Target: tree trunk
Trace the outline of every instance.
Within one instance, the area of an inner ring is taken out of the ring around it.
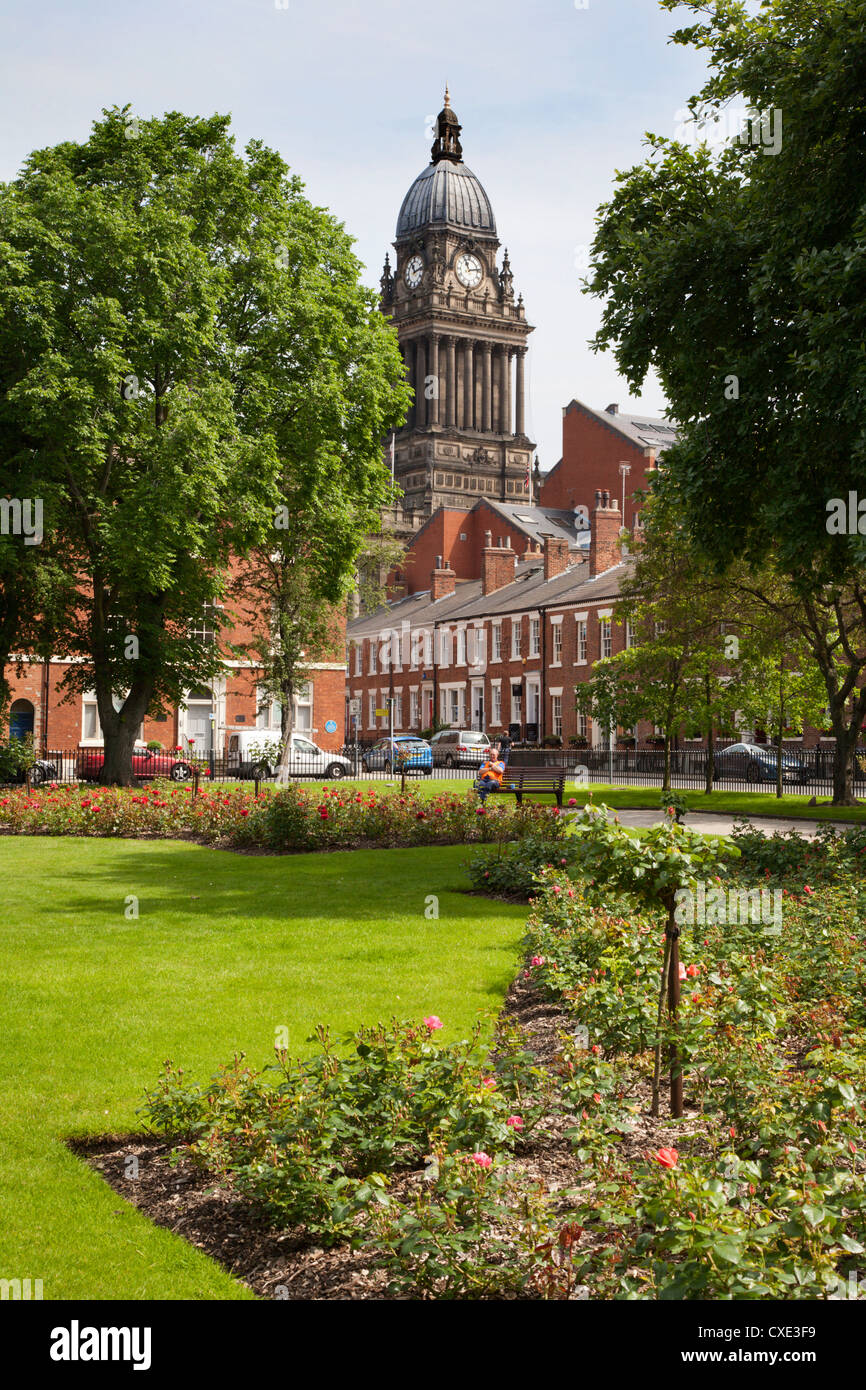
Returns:
[[[833,805],[852,806],[858,804],[854,791],[854,757],[858,730],[843,727],[836,730],[836,742],[834,754],[833,783]]]
[[[656,1039],[654,1051],[654,1066],[652,1090],[651,1113],[652,1117],[658,1117],[659,1111],[662,1045],[661,1040],[661,1032],[665,998],[666,998],[671,946],[671,941],[666,931],[665,936],[664,954],[660,980],[660,986],[658,1000],[656,1028]]]
[[[294,680],[293,678],[281,688],[282,707],[281,718],[281,730],[283,741],[280,762],[276,777],[276,783],[283,785],[290,781],[289,768],[291,753],[291,737],[293,730],[294,702]]]
[[[680,993],[679,966],[679,926],[675,919],[675,907],[672,901],[669,906],[666,934],[670,942],[670,950],[668,968],[668,1002],[669,1018],[674,1034],[669,1053],[670,1077],[670,1113],[673,1118],[680,1118],[683,1114],[683,1091],[682,1058],[676,1035],[679,1027],[678,1017]]]
[[[854,757],[862,715],[859,709],[861,701],[858,697],[854,716],[848,724],[845,719],[844,703],[837,696],[830,703],[831,720],[835,738],[833,777],[833,805],[853,806],[857,804],[854,788]]]
[[[783,795],[783,754],[782,737],[783,733],[785,705],[784,698],[784,658],[780,658],[779,667],[779,714],[777,730],[776,786],[776,796],[780,799]]]
[[[132,765],[133,751],[140,727],[152,698],[152,683],[144,685],[133,684],[120,710],[115,710],[110,690],[97,688],[97,703],[104,742],[104,759],[98,779],[104,785],[129,786],[134,784]]]
[[[671,790],[671,760],[670,756],[671,746],[670,734],[667,729],[664,736],[664,755],[663,790]]]
[[[711,711],[710,686],[710,677],[708,673],[705,679],[705,685],[707,720],[706,732],[707,752],[705,771],[705,795],[711,795],[713,788],[715,763],[714,758],[714,724]]]

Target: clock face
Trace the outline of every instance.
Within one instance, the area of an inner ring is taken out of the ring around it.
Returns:
[[[456,262],[456,272],[459,280],[466,288],[474,288],[480,283],[483,273],[481,264],[477,257],[469,253],[463,253]]]
[[[404,276],[405,282],[410,289],[415,289],[420,284],[423,274],[424,267],[421,257],[417,255],[413,255],[408,262],[405,269]]]

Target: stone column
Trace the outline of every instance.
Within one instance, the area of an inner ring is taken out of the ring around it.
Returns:
[[[434,332],[430,337],[430,367],[429,374],[433,379],[432,383],[433,393],[428,402],[428,422],[432,425],[438,425],[440,421],[439,398],[439,349],[440,335]]]
[[[425,393],[426,357],[424,338],[419,338],[415,340],[416,346],[416,360],[415,391],[416,409],[415,424],[416,428],[424,428],[427,422],[427,415]]]
[[[516,379],[516,409],[515,432],[519,436],[525,434],[525,407],[524,384],[524,360],[526,352],[526,347],[517,348]]]
[[[456,395],[457,385],[456,362],[456,339],[451,335],[446,341],[446,384],[445,407],[445,422],[447,427],[452,428],[456,427]]]
[[[511,362],[513,353],[513,349],[506,347],[503,354],[505,381],[505,434],[512,434],[512,417],[513,413],[512,402]]]
[[[488,343],[483,343],[482,408],[481,429],[486,432],[492,432],[492,383],[491,370],[492,344]]]
[[[498,432],[504,434],[508,433],[507,392],[507,349],[501,345],[497,350],[499,387],[498,414]]]
[[[467,340],[465,344],[464,355],[464,428],[473,429],[475,424],[475,390],[473,341]]]
[[[401,348],[406,378],[409,384],[414,387],[414,348],[411,341],[407,341]],[[406,423],[407,428],[413,428],[415,423],[415,405],[413,399],[410,403],[408,409]]]

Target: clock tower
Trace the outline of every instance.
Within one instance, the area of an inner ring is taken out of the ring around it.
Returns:
[[[461,129],[446,90],[429,165],[412,184],[399,211],[395,240],[396,263],[392,271],[387,255],[381,282],[381,308],[394,322],[415,401],[395,441],[395,476],[404,493],[403,509],[425,520],[441,505],[466,508],[482,497],[499,501],[530,503],[530,466],[534,445],[525,434],[525,359],[529,332],[521,295],[516,302],[507,250],[498,266],[499,241],[492,207],[482,184],[462,160]]]

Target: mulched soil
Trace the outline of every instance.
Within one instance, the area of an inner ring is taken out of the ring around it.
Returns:
[[[70,1140],[69,1147],[104,1177],[114,1191],[141,1210],[152,1222],[170,1230],[217,1261],[261,1297],[295,1300],[380,1300],[388,1298],[386,1274],[372,1267],[370,1251],[354,1251],[344,1245],[324,1249],[300,1229],[275,1231],[247,1204],[184,1158],[170,1163],[171,1145],[156,1137],[141,1134]],[[582,1167],[564,1133],[574,1120],[552,1115],[530,1138],[514,1161],[514,1169],[552,1192],[592,1186],[593,1174]],[[559,1046],[559,1034],[574,1027],[573,1021],[520,975],[510,988],[502,1013],[523,1030],[527,1048],[535,1054],[539,1067],[553,1069]],[[622,1152],[638,1158],[670,1141],[667,1119],[649,1117],[650,1085],[639,1079],[628,1097],[639,1106],[632,1132],[623,1138]],[[398,1175],[390,1185],[396,1196],[404,1197],[422,1179],[420,1173]],[[138,1177],[134,1181],[126,1176],[130,1155],[139,1157]],[[683,1135],[683,1122],[679,1122],[678,1137]]]

